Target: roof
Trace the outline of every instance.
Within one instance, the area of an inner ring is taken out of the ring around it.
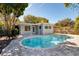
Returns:
[[[35,23],[37,24],[31,23],[20,23],[20,25],[52,25],[54,24],[46,23]]]

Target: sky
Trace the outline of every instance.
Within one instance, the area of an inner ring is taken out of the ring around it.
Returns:
[[[60,20],[62,20],[66,18],[71,18],[73,21],[78,15],[78,13],[71,8],[67,8],[63,6],[65,5],[62,3],[32,3],[34,4],[29,4],[29,5],[26,9],[25,7],[24,13],[20,18],[21,21],[23,21],[23,16],[31,15],[41,17],[47,18],[49,21],[49,23],[55,23]]]

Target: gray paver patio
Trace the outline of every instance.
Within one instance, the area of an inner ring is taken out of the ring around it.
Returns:
[[[5,48],[4,48],[1,54],[3,56],[79,56],[79,47],[71,47],[67,46],[64,44],[57,45],[57,46],[53,48],[41,49],[40,47],[40,49],[26,48],[22,46],[21,46],[19,42],[21,41],[17,39],[18,40],[14,40]]]

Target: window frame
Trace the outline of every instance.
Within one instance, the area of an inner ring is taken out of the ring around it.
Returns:
[[[45,29],[48,29],[48,26],[46,24]]]
[[[49,29],[51,29],[51,26],[49,26]]]
[[[30,25],[25,25],[25,31],[30,31],[31,30]]]

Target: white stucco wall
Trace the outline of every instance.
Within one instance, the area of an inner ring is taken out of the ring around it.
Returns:
[[[20,34],[26,34],[26,35],[29,35],[32,34],[32,30],[30,25],[30,31],[25,31],[25,27],[26,25],[22,24],[20,25]],[[28,26],[28,25],[27,26]]]
[[[53,32],[53,25],[51,24],[44,24],[43,27],[43,34],[52,34]],[[47,28],[49,29],[45,29],[45,26],[51,26],[51,29]]]
[[[38,25],[38,33],[39,35],[42,34],[42,26],[41,25]],[[39,27],[41,26],[41,30]]]
[[[39,28],[39,27],[38,28],[38,34],[49,34],[53,33],[53,25],[51,24],[42,24],[38,25],[38,26],[42,26],[41,27],[41,31]],[[32,25],[37,25],[35,24],[20,24],[20,33],[23,34],[27,34],[28,35],[33,34],[32,29]],[[28,25],[26,26],[30,25],[30,31],[25,31],[25,26]],[[49,29],[45,29],[45,26],[51,26],[51,29],[47,28]]]

